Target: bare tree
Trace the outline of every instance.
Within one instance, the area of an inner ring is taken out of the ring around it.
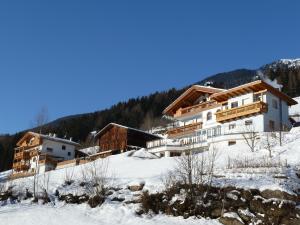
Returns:
[[[81,175],[88,193],[94,195],[102,196],[110,185],[111,185],[112,175],[109,175],[109,162],[107,158],[97,160],[90,163],[90,164],[86,165],[81,168]]]
[[[278,141],[280,142],[280,140],[278,140],[277,142],[277,134],[274,132],[268,132],[264,134],[262,142],[263,147],[267,150],[268,150],[269,154],[269,156],[271,159],[273,155],[272,155],[274,147],[277,145]],[[281,135],[279,135],[279,137],[281,140]]]
[[[213,146],[209,151],[197,154],[191,150],[186,151],[186,154],[176,159],[177,164],[174,173],[180,183],[184,184],[184,187],[186,187],[186,191],[188,195],[191,199],[195,196],[195,188],[202,186],[202,187],[206,186],[208,191],[212,183],[215,167],[215,163],[217,156],[217,148]]]
[[[48,108],[44,106],[40,109],[40,110],[35,117],[34,122],[34,127],[37,127],[39,129],[39,133],[42,133],[42,129],[44,125],[48,122],[49,118],[48,113]]]
[[[243,132],[242,131],[242,136],[245,142],[252,152],[254,152],[258,144],[259,140],[259,133],[255,131],[255,130],[254,126],[245,126],[245,128]]]

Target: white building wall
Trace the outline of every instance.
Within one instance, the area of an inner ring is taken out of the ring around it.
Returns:
[[[264,120],[264,131],[272,131],[269,126],[270,120],[274,121],[276,131],[280,130],[280,104],[281,102],[282,124],[288,128],[292,127],[289,121],[288,106],[286,102],[281,100],[280,102],[280,99],[269,92],[267,92],[266,95],[266,101],[268,105],[268,111],[265,115]],[[274,107],[272,102],[273,100],[277,101],[277,108]]]
[[[43,142],[41,151],[43,152],[41,153],[46,153],[57,157],[61,157],[65,160],[70,160],[75,158],[75,147],[76,146],[65,143],[55,141],[44,139]],[[54,150],[52,152],[47,150],[47,148],[50,148]],[[62,148],[64,145],[66,148],[64,151]]]

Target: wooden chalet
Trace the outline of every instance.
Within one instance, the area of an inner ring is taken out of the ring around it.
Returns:
[[[128,150],[136,148],[146,148],[146,142],[161,139],[161,137],[144,131],[124,126],[114,123],[110,123],[97,133],[96,137],[101,152],[105,152],[110,151],[114,154],[127,151]]]

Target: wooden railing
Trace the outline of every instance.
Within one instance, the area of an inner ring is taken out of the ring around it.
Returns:
[[[18,162],[14,162],[13,165],[13,169],[19,171],[24,170],[28,170],[30,166],[29,165],[29,164],[24,161],[20,161]]]
[[[216,113],[216,118],[217,122],[223,123],[228,121],[251,115],[258,113],[263,113],[268,111],[268,105],[265,103],[260,101],[242,106],[235,108],[224,110],[220,111]]]
[[[202,128],[202,123],[198,122],[200,123],[195,123],[187,125],[174,128],[172,128],[166,133],[168,133],[168,137],[171,138],[178,136],[181,136],[193,133],[196,129],[197,130]]]
[[[50,164],[55,165],[57,164],[58,160],[54,159],[51,155],[47,154],[41,154],[39,157],[39,164]]]
[[[184,108],[179,109],[174,115],[175,118],[186,116],[194,115],[195,114],[202,111],[218,106],[218,103],[210,101],[211,102],[204,102],[199,104]]]

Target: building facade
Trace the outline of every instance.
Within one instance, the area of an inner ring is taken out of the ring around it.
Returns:
[[[19,140],[15,149],[13,165],[13,173],[26,173],[30,174],[37,173],[42,173],[56,168],[57,163],[62,161],[74,159],[75,157],[75,150],[79,145],[79,144],[70,140],[59,138],[54,134],[45,135],[32,132],[28,132]]]
[[[181,154],[185,150],[193,148],[200,151],[209,147],[210,143],[221,141],[233,145],[236,140],[241,139],[241,134],[249,132],[264,132],[288,130],[291,126],[289,119],[288,107],[292,105],[297,104],[297,102],[277,89],[263,81],[259,80],[226,90],[210,87],[195,85],[190,88],[186,91],[163,111],[164,114],[170,117],[174,120],[173,124],[168,130],[166,139],[146,143],[149,151],[158,155],[172,156]]]

